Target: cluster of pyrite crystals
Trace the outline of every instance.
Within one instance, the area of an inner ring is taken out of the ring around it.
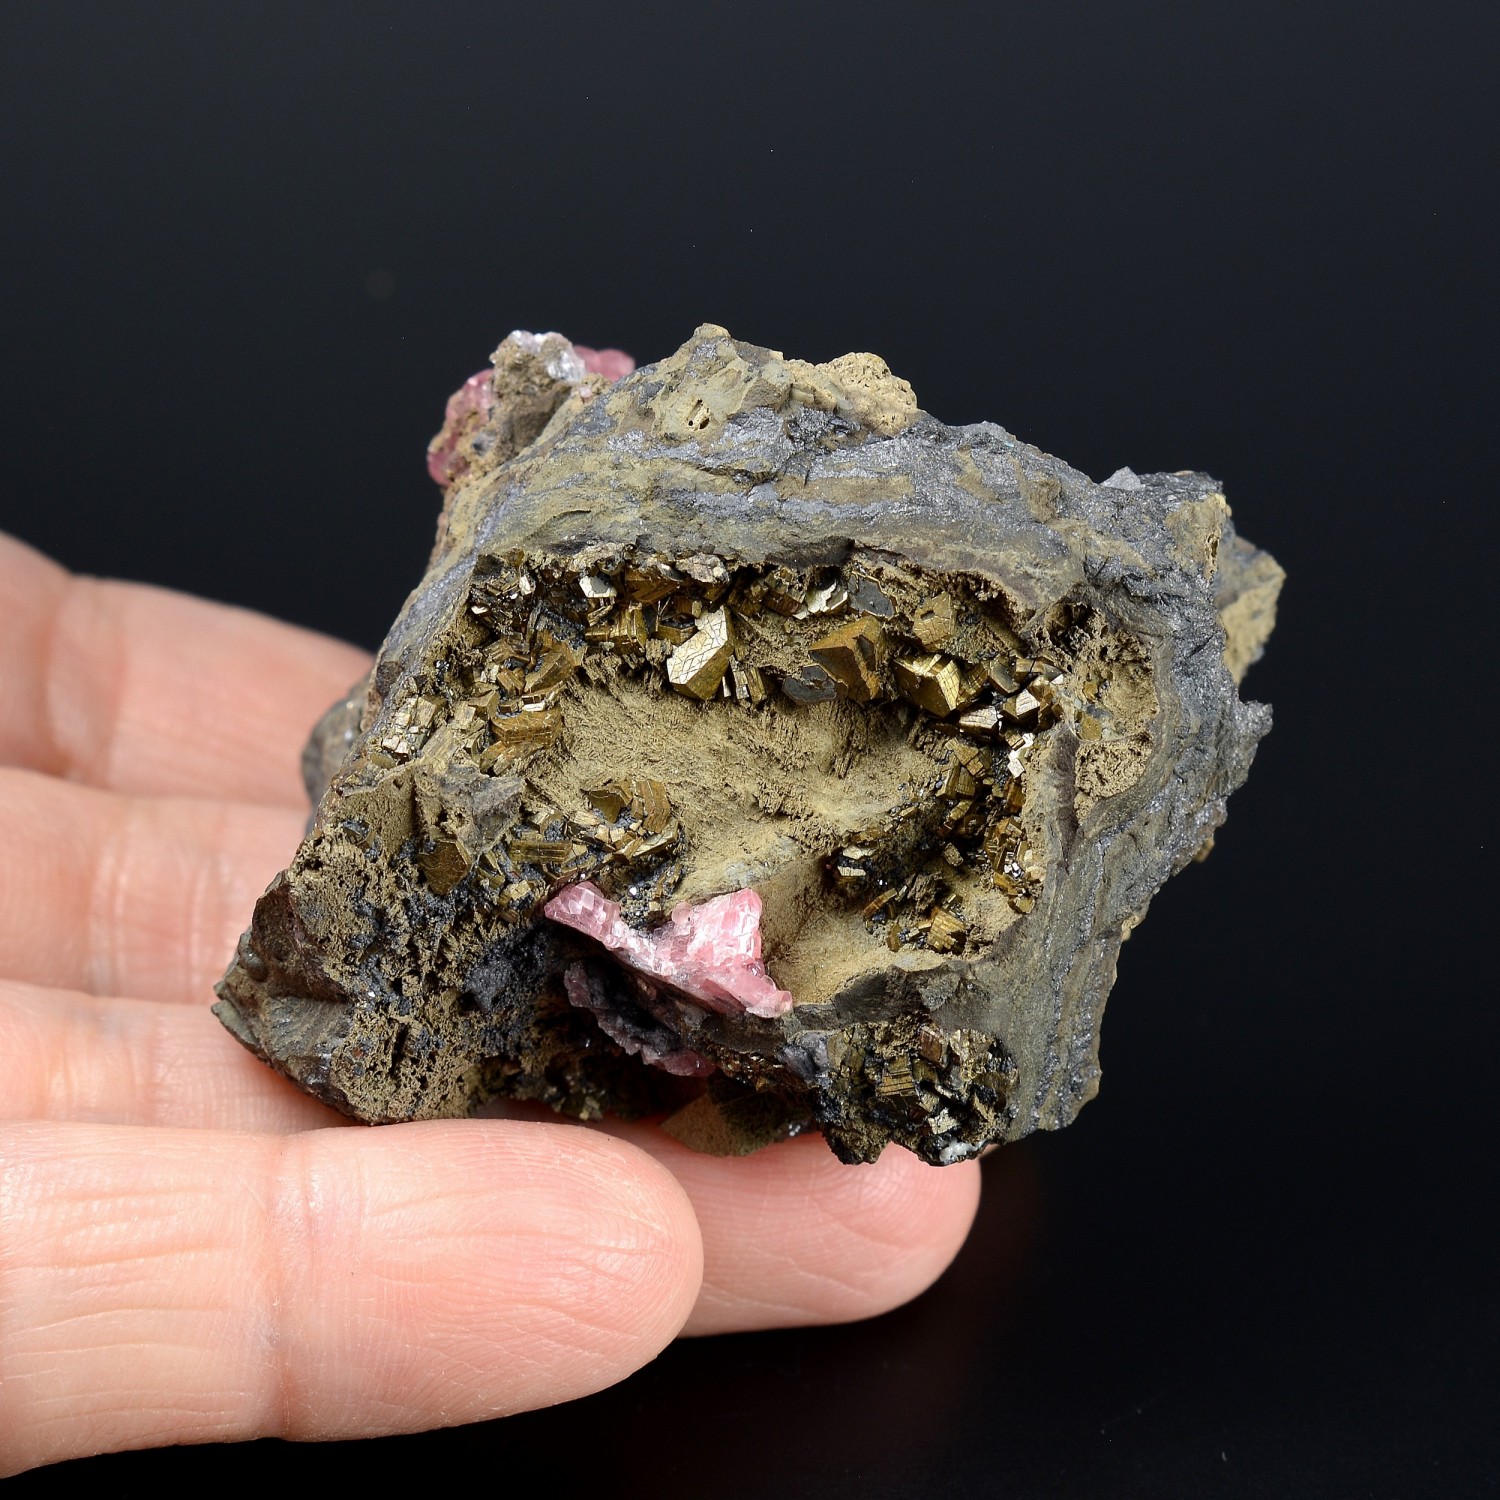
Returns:
[[[857,569],[729,566],[713,555],[604,562],[578,573],[559,561],[512,551],[474,577],[467,606],[472,626],[451,645],[442,691],[413,695],[395,713],[367,755],[395,767],[443,736],[440,758],[462,757],[490,775],[523,774],[530,760],[553,747],[564,732],[567,690],[579,677],[600,687],[621,672],[700,702],[723,700],[755,712],[775,694],[788,708],[831,701],[904,707],[909,740],[930,754],[934,771],[882,819],[830,854],[826,875],[894,951],[913,944],[944,954],[963,951],[967,926],[953,873],[979,870],[1020,914],[1032,910],[1046,871],[1022,829],[1026,758],[1039,733],[1064,718],[1086,739],[1109,735],[1110,712],[1098,699],[1098,675],[1074,681],[1063,671],[1066,645],[1090,636],[1080,625],[1058,633],[1053,657],[1029,655],[990,604],[956,578],[897,612],[914,580],[874,562]],[[523,815],[498,844],[472,848],[434,828],[415,857],[432,889],[444,895],[469,874],[510,919],[526,919],[558,885],[589,878],[614,895],[638,925],[660,917],[671,903],[685,849],[667,784],[633,772],[628,746],[621,746],[619,774],[584,791],[588,807],[569,811],[526,794]]]
[[[433,445],[446,498],[429,570],[392,627],[368,681],[324,719],[303,762],[317,810],[302,848],[264,895],[219,990],[218,1016],[243,1043],[319,1099],[370,1123],[463,1114],[492,1097],[541,1102],[573,1115],[661,1113],[667,1130],[704,1149],[738,1152],[815,1127],[845,1161],[871,1160],[894,1141],[939,1164],[1071,1119],[1098,1087],[1098,1028],[1121,946],[1167,877],[1206,852],[1270,718],[1236,691],[1271,630],[1281,569],[1235,533],[1224,497],[1208,475],[1116,473],[1101,485],[989,423],[950,428],[919,410],[910,388],[868,354],[812,366],[704,327],[675,355],[611,383],[556,335],[507,338]],[[595,921],[648,945],[719,902],[728,914],[690,972],[633,967]],[[737,1002],[733,974],[715,984],[716,951],[756,965],[755,984],[786,998],[756,1010]]]

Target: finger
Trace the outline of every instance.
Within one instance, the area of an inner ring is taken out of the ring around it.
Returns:
[[[348,1122],[265,1066],[233,1039],[207,1008],[132,999],[106,998],[0,980],[0,1121],[41,1121],[141,1125],[282,1133]]]
[[[838,1161],[820,1137],[804,1137],[740,1158],[717,1158],[696,1153],[649,1126],[618,1126],[611,1131],[641,1147],[672,1171],[690,1198],[703,1235],[704,1287],[685,1331],[696,1334],[854,1320],[884,1312],[920,1294],[947,1268],[965,1239],[978,1206],[980,1176],[977,1162],[930,1168],[904,1149],[888,1148],[874,1165],[850,1166]]]
[[[964,1239],[977,1204],[977,1169],[971,1167],[928,1168],[906,1152],[891,1150],[870,1168],[842,1166],[820,1140],[799,1140],[746,1159],[711,1158],[689,1151],[652,1127],[613,1124],[611,1131],[652,1154],[679,1179],[693,1204],[704,1238],[705,1267],[702,1293],[687,1326],[692,1333],[839,1321],[871,1315],[911,1299],[940,1275]],[[245,1052],[205,1010],[142,1001],[106,999],[0,982],[0,1106],[5,1118],[291,1132],[340,1120]]]
[[[292,810],[185,799],[135,798],[74,786],[31,771],[0,770],[0,976],[55,987],[203,1004],[226,967],[259,895],[295,852],[304,820]]]
[[[689,1151],[651,1127],[616,1126],[613,1132],[646,1150],[673,1172],[690,1197],[703,1234],[705,1262],[703,1290],[687,1327],[693,1332],[839,1321],[884,1311],[919,1293],[942,1272],[964,1239],[977,1202],[977,1171],[971,1167],[927,1168],[906,1152],[889,1151],[873,1167],[853,1168],[839,1164],[821,1141],[800,1140],[744,1160],[706,1157]],[[244,1052],[207,1011],[142,1001],[105,999],[0,982],[0,1106],[5,1118],[290,1132],[340,1120]]]
[[[146,586],[79,578],[15,540],[0,535],[0,617],[6,620],[7,647],[0,657],[0,764],[23,766],[118,791],[152,795],[209,796],[296,806],[306,805],[299,772],[300,748],[317,717],[369,669],[369,656],[350,646],[249,612]]]
[[[590,1131],[514,1123],[468,1121],[269,1137],[106,1127],[31,1125],[0,1128],[0,1330],[0,1473],[101,1450],[270,1435],[304,1439],[366,1436],[461,1423],[574,1398],[618,1380],[654,1356],[678,1330],[696,1295],[702,1255],[689,1203],[666,1171],[632,1147]]]

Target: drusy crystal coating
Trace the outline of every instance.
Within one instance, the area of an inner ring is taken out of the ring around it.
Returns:
[[[939,1164],[1071,1119],[1098,1088],[1098,1027],[1121,945],[1166,877],[1206,851],[1271,716],[1236,690],[1271,630],[1281,569],[1235,534],[1223,494],[1206,475],[1118,473],[1100,485],[990,424],[951,428],[920,411],[910,387],[869,354],[812,366],[704,327],[674,356],[629,374],[625,356],[607,370],[556,335],[513,334],[453,402],[430,463],[447,493],[430,567],[385,640],[371,678],[324,718],[303,761],[318,810],[293,863],[264,894],[219,991],[218,1015],[240,1040],[311,1093],[365,1122],[462,1115],[493,1096],[542,1101],[574,1116],[661,1113],[670,1132],[705,1149],[736,1152],[815,1127],[845,1161],[871,1160],[891,1141]]]

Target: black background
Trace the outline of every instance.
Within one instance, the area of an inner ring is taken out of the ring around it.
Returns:
[[[1223,480],[1242,531],[1277,554],[1291,575],[1270,654],[1246,682],[1277,718],[1211,859],[1171,884],[1126,950],[1104,1033],[1104,1090],[1073,1128],[993,1157],[980,1224],[951,1275],[910,1308],[861,1326],[680,1344],[624,1386],[569,1407],[455,1432],[353,1445],[186,1450],[84,1461],[77,1479],[126,1491],[169,1483],[379,1484],[409,1459],[511,1488],[654,1495],[1479,1495],[1500,1489],[1494,1204],[1493,759],[1495,506],[1496,10],[1457,4],[675,4],[445,4],[9,4],[0,15],[1,524],[76,568],[159,582],[277,613],[373,646],[421,569],[437,505],[422,457],[447,395],[515,325],[662,357],[703,320],[812,360],[873,348],[948,422],[991,418],[1099,478],[1116,469],[1205,468]]]

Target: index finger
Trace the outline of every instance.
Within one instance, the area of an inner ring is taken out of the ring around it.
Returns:
[[[26,767],[116,791],[142,795],[198,796],[301,807],[306,803],[298,772],[300,748],[317,717],[369,669],[369,656],[350,645],[246,611],[149,586],[76,577],[28,546],[0,534],[0,619],[5,620],[6,644],[0,659],[0,764]]]

